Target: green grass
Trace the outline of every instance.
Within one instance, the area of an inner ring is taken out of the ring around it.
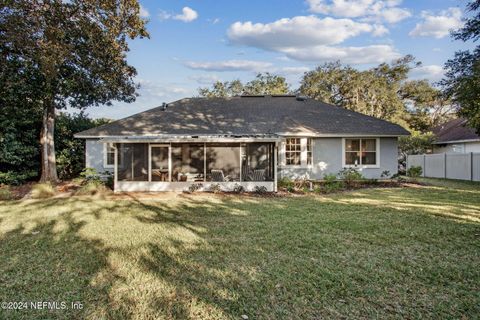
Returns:
[[[239,319],[245,314],[251,319],[387,318],[399,319],[428,318],[476,318],[480,313],[480,189],[477,185],[457,183],[454,188],[435,181],[435,186],[363,190],[326,196],[299,196],[280,198],[210,195],[205,194],[162,196],[157,199],[107,199],[80,197],[0,202],[0,301],[80,301],[85,307],[81,310],[44,310],[0,311],[0,319],[59,318],[120,319]]]

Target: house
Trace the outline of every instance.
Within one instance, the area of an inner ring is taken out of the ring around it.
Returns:
[[[276,191],[276,182],[280,177],[321,179],[328,173],[337,174],[342,168],[357,167],[366,178],[380,178],[383,171],[397,173],[397,140],[399,136],[408,135],[407,131],[396,124],[303,97],[286,95],[276,96],[242,96],[230,98],[186,98],[101,126],[78,133],[74,137],[86,139],[86,166],[95,168],[98,172],[111,171],[114,175],[114,191],[150,191],[185,190],[194,183],[206,189],[217,183],[223,189],[231,189],[236,185],[241,185],[247,190],[252,190],[257,186],[263,186],[269,191]]]
[[[480,152],[480,135],[476,134],[475,129],[466,126],[466,119],[462,118],[458,118],[447,122],[433,129],[433,133],[435,134],[436,138],[432,149],[433,153],[461,153]]]

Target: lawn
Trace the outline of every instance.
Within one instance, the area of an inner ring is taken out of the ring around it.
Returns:
[[[138,196],[101,198],[80,197],[0,202],[0,301],[48,301],[81,302],[84,309],[0,311],[0,318],[15,319],[42,318],[133,319],[241,319],[246,316],[250,319],[388,318],[476,318],[480,313],[480,185],[463,183],[447,184],[435,180],[435,185],[384,189],[368,189],[325,196],[313,195],[282,197],[260,197],[235,195],[181,194],[145,199]]]

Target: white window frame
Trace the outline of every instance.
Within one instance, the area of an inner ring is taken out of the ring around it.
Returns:
[[[113,149],[114,158],[115,156],[116,158],[115,148],[116,150],[114,143],[110,143],[106,142],[107,143],[103,143],[103,153],[104,157],[103,158],[103,167],[106,168],[114,168],[115,166],[115,157],[114,159],[114,163],[112,164],[108,164],[108,153],[107,155],[108,147],[110,144]]]
[[[313,165],[313,159],[314,139],[310,137],[305,137],[287,136],[282,143],[282,167],[291,168],[311,168]],[[287,152],[286,148],[287,144],[287,139],[291,138],[295,138],[300,139],[300,164],[287,164]],[[307,148],[308,140],[310,140],[311,151],[310,152],[312,157],[311,160],[311,164],[308,164],[308,152]]]
[[[368,137],[348,137],[346,138],[342,138],[342,167],[345,168],[380,168],[380,138]],[[370,140],[375,139],[376,141],[376,151],[375,149],[376,157],[376,164],[374,165],[366,165],[360,164],[356,165],[346,164],[346,139],[359,140],[360,140],[360,148],[361,150],[362,140]]]

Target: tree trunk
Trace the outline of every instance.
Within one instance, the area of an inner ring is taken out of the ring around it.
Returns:
[[[55,107],[53,101],[50,101],[45,105],[44,109],[42,125],[40,136],[42,168],[40,182],[46,182],[57,183],[58,181],[56,166],[56,162],[54,142]]]

